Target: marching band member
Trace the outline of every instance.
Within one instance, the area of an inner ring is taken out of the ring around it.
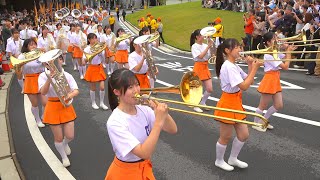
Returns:
[[[38,48],[39,48],[43,51],[46,52],[48,51],[56,48],[56,43],[52,35],[52,34],[49,33],[49,30],[47,26],[43,25],[41,28],[42,30],[42,34],[39,36],[37,44],[38,43],[37,49]]]
[[[24,41],[19,38],[20,36],[20,34],[18,30],[16,29],[12,29],[11,31],[13,36],[13,40],[8,43],[6,48],[6,52],[7,52],[9,57],[12,56],[16,58],[18,58],[18,57],[21,53],[22,46]],[[18,81],[19,84],[22,89],[22,93],[24,88],[23,76],[21,72],[16,71],[16,73]]]
[[[111,107],[113,111],[106,124],[108,133],[113,149],[115,153],[115,157],[109,168],[105,180],[141,179],[146,180],[155,180],[152,170],[151,157],[155,150],[161,131],[164,131],[171,134],[177,133],[177,128],[176,124],[172,118],[168,113],[168,108],[166,104],[162,103],[155,103],[151,101],[150,105],[153,109],[147,106],[142,105],[138,105],[138,101],[134,97],[135,94],[140,92],[140,88],[138,80],[133,72],[124,68],[115,70],[109,79],[108,87],[109,103],[116,105]]]
[[[209,41],[208,45],[203,43],[204,38],[200,33],[200,29],[197,29],[191,34],[190,41],[191,50],[194,62],[194,66],[193,70],[199,77],[202,82],[203,86],[205,87],[205,91],[203,95],[201,100],[200,105],[205,105],[206,102],[213,90],[212,85],[211,73],[210,73],[208,65],[208,60],[210,57],[209,49],[213,46],[213,41]],[[195,112],[203,112],[203,110],[198,107],[194,107]]]
[[[23,40],[29,39],[30,37],[29,31],[30,31],[28,27],[28,23],[26,21],[22,21],[21,26],[22,26],[22,30],[20,32],[20,38]]]
[[[39,94],[38,82],[38,78],[40,73],[43,72],[44,68],[41,63],[40,63],[36,60],[33,61],[26,64],[22,67],[22,74],[23,74],[25,78],[24,85],[24,93],[27,94],[30,101],[32,105],[31,109],[32,113],[34,116],[37,123],[38,127],[44,127],[45,125],[43,124],[39,115],[38,100],[39,96],[40,97],[42,101],[42,105],[45,106],[46,102],[46,97]],[[37,46],[36,40],[32,38],[24,41],[21,51],[22,54],[19,55],[18,59],[22,59],[21,60],[25,59],[23,52],[24,53],[29,52],[36,48]]]
[[[272,54],[264,54],[264,68],[265,74],[257,90],[261,95],[259,106],[257,108],[255,112],[262,115],[264,110],[267,108],[271,100],[273,100],[273,105],[267,111],[264,116],[268,120],[272,114],[283,108],[282,91],[280,80],[280,69],[288,70],[291,61],[284,61],[286,62],[278,61],[271,61],[275,59]],[[272,32],[267,32],[263,37],[263,43],[267,48],[273,46],[276,40],[275,34]],[[280,59],[291,59],[291,54],[289,53],[279,55]],[[265,133],[266,130],[259,127],[252,126],[252,128]],[[297,47],[293,46],[288,46],[286,51],[292,51]],[[256,117],[254,121],[259,123],[263,121]],[[273,126],[269,124],[267,129],[273,129]]]
[[[105,34],[104,33],[101,25],[99,25],[101,24],[97,25],[97,32],[95,33],[97,37],[99,43],[100,42],[104,42],[102,41],[103,39]],[[103,63],[102,61],[103,68],[106,68],[106,61],[104,61]]]
[[[128,69],[129,68],[128,63],[128,49],[130,45],[130,40],[126,39],[126,40],[121,41],[116,48],[117,48],[117,50],[115,56],[115,60],[118,64],[118,69],[122,68],[124,67]],[[117,31],[116,36],[118,37],[125,33],[124,29],[123,28],[119,28]]]
[[[112,46],[114,45],[116,40],[116,36],[112,31],[110,25],[106,25],[104,30],[105,32],[101,38],[101,42],[105,42],[107,43],[107,47],[105,51],[106,60],[105,62],[108,75],[113,73],[115,65],[114,61],[115,57],[115,55],[111,50]]]
[[[42,95],[46,95],[48,97],[48,101],[44,113],[44,117],[43,121],[45,124],[49,124],[54,137],[54,144],[62,159],[62,163],[64,167],[70,166],[70,162],[67,156],[71,154],[71,150],[68,144],[74,139],[74,121],[76,118],[76,114],[74,109],[72,105],[65,107],[63,105],[60,101],[54,89],[51,84],[51,79],[47,77],[47,76],[44,72],[40,74],[38,81],[39,85],[39,90]],[[68,95],[67,99],[72,99],[79,94],[78,86],[75,80],[72,75],[64,71],[64,74],[70,87],[71,91]],[[62,58],[59,58],[59,64],[60,66],[63,62]],[[52,74],[53,70],[50,69],[50,67],[47,67]]]
[[[78,62],[78,67],[80,75],[80,79],[84,79],[84,76],[86,72],[86,68],[85,63],[82,59],[83,55],[83,50],[82,50],[85,46],[87,41],[86,36],[81,30],[81,28],[79,24],[76,25],[76,30],[73,36],[71,37],[73,44],[74,49],[73,54],[73,59]]]
[[[75,36],[75,28],[76,30],[75,24],[70,24],[70,31],[68,31],[67,36],[67,37],[69,41],[69,45],[67,51],[67,52],[71,54],[71,58],[72,56],[73,57],[74,48],[73,44],[75,44],[73,36]],[[72,62],[74,67],[74,70],[77,70],[78,68],[78,61],[73,59],[73,58],[72,57]]]
[[[99,84],[100,92],[99,91],[100,97],[100,107],[105,110],[109,109],[108,108],[104,103],[105,90],[104,89],[104,81],[105,81],[107,77],[101,64],[105,59],[105,55],[104,51],[97,55],[93,58],[91,64],[88,65],[88,68],[84,78],[90,85],[90,96],[92,104],[92,108],[95,109],[99,109],[99,105],[98,107],[95,100],[96,82],[97,83]],[[91,49],[91,47],[98,43],[97,38],[97,37],[94,33],[90,33],[87,37],[89,44],[84,50],[84,53],[92,54]],[[84,54],[82,59],[86,60],[86,58]]]
[[[85,24],[84,22],[83,25],[84,33],[88,35],[89,33],[90,30],[91,32],[92,24],[91,26],[92,22],[91,19],[87,19]]]
[[[148,69],[148,65],[145,58],[143,53],[142,52],[140,44],[135,44],[133,41],[137,38],[135,38],[131,41],[130,46],[130,52],[131,52],[128,59],[129,69],[133,72],[134,72],[139,82],[140,88],[150,88],[149,77],[148,79],[147,73]]]
[[[66,49],[61,47],[58,47],[58,44],[61,43],[62,43],[64,42],[58,42],[62,40],[61,37],[65,38],[63,39],[67,38],[66,31],[63,27],[62,29],[62,25],[61,23],[57,23],[56,26],[56,30],[55,30],[53,35],[55,39],[57,46],[57,48],[60,48],[63,52],[63,61],[62,65],[66,65],[65,59],[66,61],[66,55],[67,51],[64,50]],[[68,45],[64,46],[66,47]]]
[[[222,96],[216,106],[220,108],[226,108],[240,111],[244,111],[242,104],[242,92],[248,89],[253,82],[255,74],[262,63],[259,63],[248,57],[248,76],[235,62],[238,57],[241,50],[239,42],[235,39],[227,39],[217,48],[216,61],[216,73],[219,78],[222,91]],[[243,146],[249,135],[249,133],[247,125],[242,123],[236,123],[232,121],[221,120],[216,119],[220,121],[220,136],[216,146],[216,158],[215,165],[220,168],[227,171],[231,171],[235,168],[232,166],[236,166],[240,168],[247,168],[248,164],[242,161],[237,158]],[[215,110],[214,115],[223,117],[234,118],[240,120],[246,119],[246,115],[229,112]],[[233,141],[232,146],[231,153],[227,164],[224,160],[224,156],[228,143],[232,136],[233,127],[236,132],[236,136]],[[226,56],[226,60],[224,59],[224,55]]]

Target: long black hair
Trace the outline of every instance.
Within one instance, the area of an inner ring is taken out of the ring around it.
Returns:
[[[122,28],[119,28],[116,33],[116,37],[119,37],[119,32],[124,32],[126,31]]]
[[[33,38],[29,38],[31,39],[27,39],[25,40],[21,49],[21,53],[31,52],[30,51],[28,48],[28,45],[32,43],[33,41],[36,45],[37,44],[36,40]]]
[[[146,26],[142,28],[139,32],[139,36],[145,35],[143,34],[149,31],[149,28]]]
[[[190,41],[190,47],[195,43],[196,39],[196,37],[200,35],[200,31],[202,30],[198,29],[196,30],[192,33],[191,32]]]
[[[267,48],[267,42],[269,42],[273,39],[275,35],[274,32],[266,32],[268,33],[264,34],[259,45],[259,49],[262,49]]]
[[[134,41],[138,36],[137,36],[135,37],[134,37],[130,43],[130,52],[131,54],[134,50],[135,52]]]
[[[93,33],[89,33],[87,37],[87,44],[89,45],[90,44],[89,40],[95,38],[97,38],[97,35]]]
[[[113,90],[115,89],[120,90],[121,94],[125,94],[129,86],[130,86],[136,83],[136,82],[140,83],[139,82],[137,78],[133,72],[125,68],[121,68],[123,69],[118,69],[113,72],[110,77],[108,81],[108,99],[111,110],[113,111],[118,105],[119,104],[117,96],[114,94]]]
[[[224,62],[225,61],[224,56],[223,54],[227,55],[227,52],[226,54],[225,49],[229,49],[231,51],[238,46],[240,46],[240,44],[237,40],[233,38],[231,38],[224,40],[223,43],[218,46],[216,54],[216,74],[218,78],[220,76],[220,72],[222,65]]]

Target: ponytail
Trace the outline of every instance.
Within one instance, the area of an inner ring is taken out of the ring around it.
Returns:
[[[200,35],[200,29],[199,29],[195,30],[195,31],[191,33],[190,40],[190,47],[195,43],[196,37]]]
[[[134,41],[134,40],[138,37],[134,37],[130,42],[130,52],[131,54],[134,50],[135,52]]]
[[[110,78],[108,81],[108,97],[109,105],[112,111],[117,107],[119,103],[118,100],[117,96],[114,94],[113,89],[110,83]]]

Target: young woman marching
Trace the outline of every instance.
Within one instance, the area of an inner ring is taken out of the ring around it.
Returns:
[[[130,45],[130,40],[127,39],[122,41],[114,48],[118,48],[117,49],[115,56],[115,60],[118,64],[118,69],[122,68],[124,67],[128,69],[129,68],[128,63],[128,49]],[[123,34],[125,34],[125,33],[124,29],[120,28],[117,31],[116,36],[119,37]]]
[[[265,74],[257,90],[261,93],[260,103],[255,112],[262,115],[264,110],[267,108],[271,100],[273,100],[273,105],[267,111],[264,116],[268,120],[272,114],[283,108],[282,89],[280,83],[280,69],[288,70],[291,61],[284,61],[286,62],[278,61],[271,61],[275,59],[272,54],[264,54],[264,68]],[[271,46],[275,43],[276,39],[274,32],[267,32],[263,37],[263,45],[267,48]],[[281,59],[291,59],[291,54],[289,53],[284,54],[280,54],[279,57]],[[265,133],[266,130],[259,127],[252,126],[252,128]],[[292,51],[297,48],[294,46],[287,46],[287,51]],[[262,121],[258,117],[253,120],[258,123]],[[273,129],[273,126],[269,124],[267,129]]]
[[[42,127],[46,126],[42,123],[39,113],[38,103],[38,99],[41,99],[43,107],[45,106],[46,102],[46,97],[42,95],[39,93],[38,82],[38,78],[40,73],[43,72],[44,68],[42,64],[36,60],[35,60],[25,64],[22,68],[22,74],[23,74],[25,78],[24,85],[24,93],[27,94],[30,101],[32,105],[31,109],[32,113],[34,116],[37,123],[38,127]],[[24,41],[21,51],[22,55],[21,53],[18,58],[22,60],[26,58],[25,57],[23,53],[25,53],[29,52],[33,50],[37,47],[37,44],[33,38],[32,39],[28,39]]]
[[[65,63],[66,58],[67,48],[69,47],[65,46],[70,43],[66,42],[68,43],[64,43],[68,40],[67,37],[67,33],[65,29],[63,28],[61,23],[57,23],[56,26],[56,30],[54,32],[54,36],[57,46],[57,48],[62,50],[63,52],[63,60],[64,62],[62,64],[63,66],[66,65],[66,61]]]
[[[121,180],[125,179],[142,180],[155,180],[152,170],[151,157],[155,150],[156,145],[162,130],[168,133],[173,134],[177,133],[177,128],[176,124],[172,118],[168,113],[168,108],[166,104],[150,102],[150,105],[153,109],[147,106],[142,105],[138,105],[138,100],[134,98],[135,94],[140,92],[140,88],[138,80],[133,72],[127,69],[124,68],[115,70],[109,79],[108,87],[109,97],[109,102],[113,111],[107,122],[107,128],[109,137],[111,141],[115,156],[114,160],[108,170],[105,180]]]
[[[75,36],[75,28],[76,30],[75,24],[70,24],[70,31],[68,31],[67,36],[67,37],[69,41],[69,45],[67,51],[67,52],[71,54],[71,58],[73,55],[74,51],[74,48],[73,44],[75,44],[73,36]],[[72,62],[74,67],[74,70],[78,70],[77,60],[75,60],[72,58]]]
[[[205,91],[203,95],[200,104],[204,106],[206,102],[213,90],[212,85],[211,73],[210,73],[208,65],[208,59],[210,58],[210,54],[209,50],[213,43],[211,40],[208,45],[203,43],[204,38],[205,37],[200,34],[200,29],[197,29],[191,34],[190,41],[191,50],[194,62],[194,66],[193,70],[199,77],[205,89]],[[203,110],[198,107],[194,107],[195,112],[203,112]]]
[[[81,28],[79,24],[77,24],[76,27],[76,29],[73,36],[71,37],[73,44],[72,44],[74,48],[73,54],[73,58],[78,64],[78,68],[80,75],[80,79],[84,79],[84,76],[86,72],[86,67],[85,63],[82,59],[83,55],[83,51],[82,48],[84,48],[87,42],[87,38],[85,34],[81,31]]]
[[[90,96],[92,104],[92,108],[95,109],[99,109],[99,106],[97,106],[95,99],[96,84],[99,84],[100,93],[100,107],[105,110],[109,109],[108,108],[104,103],[105,90],[104,89],[104,81],[105,81],[107,77],[101,64],[105,59],[105,55],[104,51],[97,55],[93,58],[91,64],[88,65],[88,68],[86,73],[84,79],[89,82],[90,86]],[[90,33],[87,37],[89,45],[84,50],[85,53],[92,54],[91,49],[91,47],[98,43],[97,37],[94,33]],[[84,54],[83,56],[83,60],[87,60]]]
[[[105,34],[101,37],[101,42],[105,42],[107,43],[107,47],[105,51],[106,61],[105,60],[106,66],[106,67],[108,75],[112,74],[114,70],[115,65],[114,61],[115,57],[115,55],[111,50],[112,45],[114,44],[116,39],[116,35],[111,31],[110,25],[106,25],[104,29]]]
[[[42,32],[41,36],[38,37],[37,46],[37,48],[41,49],[42,51],[46,52],[48,51],[56,48],[56,43],[54,39],[52,34],[49,33],[49,31],[48,27],[44,25],[44,26],[41,27],[42,31]]]
[[[238,57],[241,50],[239,42],[234,39],[227,39],[217,48],[216,63],[216,73],[219,78],[222,91],[222,96],[216,106],[220,108],[226,108],[235,110],[244,111],[242,104],[242,91],[247,90],[254,81],[254,77],[259,67],[263,63],[259,63],[248,58],[248,76],[235,62]],[[240,168],[247,168],[248,164],[242,161],[237,158],[243,146],[249,135],[249,133],[247,125],[242,123],[237,123],[230,121],[216,119],[221,122],[220,124],[220,136],[216,146],[216,158],[215,165],[220,168],[227,171],[231,171],[235,168],[232,166],[236,166]],[[214,115],[242,120],[246,118],[246,115],[215,110]],[[227,164],[224,160],[224,156],[228,143],[232,136],[233,127],[236,132],[236,136],[233,141],[232,146],[231,153]],[[226,60],[223,58],[225,54]]]
[[[39,89],[42,95],[46,95],[48,97],[48,101],[44,113],[44,117],[43,122],[50,125],[51,130],[54,136],[54,144],[62,159],[62,163],[64,167],[70,166],[70,162],[67,156],[71,154],[71,150],[68,143],[72,141],[74,137],[74,121],[76,118],[76,114],[72,105],[65,107],[63,105],[60,101],[54,89],[51,85],[51,79],[48,79],[46,74],[44,72],[40,74],[38,82],[39,84]],[[78,87],[76,82],[71,74],[64,72],[64,74],[70,87],[71,91],[68,95],[67,99],[71,100],[72,99],[79,94]],[[62,58],[58,58],[59,63],[57,63],[61,66],[63,62]],[[52,74],[53,70],[50,69],[50,67],[47,67]]]

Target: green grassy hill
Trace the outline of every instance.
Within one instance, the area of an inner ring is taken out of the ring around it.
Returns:
[[[207,26],[208,22],[212,22],[218,16],[222,18],[222,23],[225,29],[224,32],[224,38],[235,38],[239,40],[242,37],[244,37],[244,32],[243,27],[244,23],[242,17],[243,13],[236,12],[203,8],[201,7],[201,3],[200,1],[194,2],[171,5],[164,6],[160,6],[136,12],[134,14],[130,14],[125,18],[134,25],[138,26],[137,20],[145,16],[149,12],[156,18],[160,17],[164,25],[164,29],[163,33],[166,43],[170,45],[178,48],[184,50],[190,51],[189,41],[191,33],[196,29],[200,29]]]

